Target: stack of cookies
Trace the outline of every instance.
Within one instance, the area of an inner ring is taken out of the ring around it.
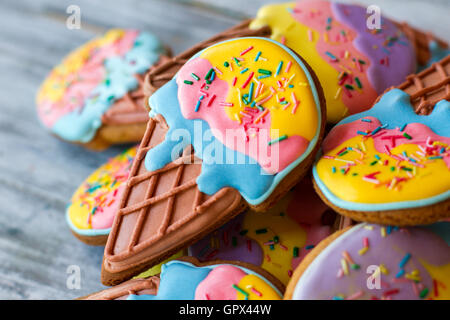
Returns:
[[[450,299],[450,276],[450,210],[450,54],[445,43],[429,34],[383,17],[379,29],[368,30],[365,7],[321,1],[300,0],[295,3],[269,5],[260,9],[255,19],[241,23],[171,58],[170,50],[148,33],[128,30],[113,30],[75,51],[56,67],[42,86],[37,99],[39,117],[56,137],[100,151],[113,144],[138,143],[101,166],[76,190],[67,208],[66,219],[72,233],[85,244],[105,246],[100,282],[112,287],[82,299],[198,300],[289,299]]]

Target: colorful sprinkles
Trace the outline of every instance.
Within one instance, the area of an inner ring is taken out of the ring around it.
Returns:
[[[232,73],[232,86],[236,88],[239,105],[228,101],[221,101],[218,105],[231,108],[230,118],[238,123],[245,131],[247,139],[255,137],[260,125],[266,122],[269,114],[274,110],[282,110],[295,115],[301,104],[301,87],[308,87],[307,83],[300,82],[297,87],[295,83],[296,75],[293,71],[293,61],[289,60],[272,61],[276,67],[272,71],[267,65],[268,58],[263,57],[263,51],[258,49],[256,45],[252,45],[243,48],[233,56],[219,63],[226,68],[225,72]],[[222,72],[214,65],[205,75],[191,73],[189,78],[182,81],[187,85],[192,85],[193,81],[203,81],[202,88],[199,93],[199,98],[192,107],[197,113],[202,107],[202,97],[209,99],[205,104],[209,107],[213,105],[214,98],[209,98],[208,94],[215,83],[216,70],[220,76]],[[267,141],[269,146],[273,145],[289,138],[288,134]],[[271,85],[264,79],[275,78],[276,85]],[[231,99],[236,100],[236,96]]]
[[[334,155],[325,155],[321,158],[347,163],[339,169],[345,175],[350,173],[354,176],[358,175],[359,165],[367,165],[377,168],[377,166],[390,166],[390,171],[394,175],[388,179],[385,172],[382,180],[381,176],[381,171],[375,169],[371,174],[361,175],[361,179],[369,183],[373,184],[375,188],[384,186],[386,189],[399,191],[404,184],[418,176],[420,174],[419,170],[425,168],[431,163],[435,161],[443,161],[450,157],[450,145],[438,140],[433,141],[430,136],[425,139],[416,139],[412,133],[408,132],[407,123],[400,128],[388,129],[388,124],[384,124],[371,131],[367,130],[366,131],[356,130],[356,134],[362,136],[361,146],[349,147],[345,147],[339,151]],[[373,158],[368,157],[364,143],[368,138],[377,138],[384,142],[384,150],[387,152],[380,154],[375,154]],[[412,144],[416,146],[416,152],[409,154],[404,150],[400,151],[396,154],[392,153],[392,149],[398,146]],[[361,122],[371,123],[372,119],[362,118]],[[332,173],[336,173],[336,167],[332,165],[331,169]],[[347,160],[341,157],[348,155]],[[357,156],[355,159],[355,152]]]
[[[377,295],[378,290],[373,289],[362,290],[358,290],[346,296],[340,292],[330,298],[334,300],[350,300],[369,297],[373,300],[390,300],[394,296],[398,294],[403,290],[409,290],[406,288],[411,288],[416,296],[421,299],[431,299],[430,293],[433,292],[434,297],[439,297],[439,287],[444,285],[435,279],[432,279],[433,286],[429,288],[423,283],[419,271],[416,267],[417,263],[412,261],[414,253],[406,252],[398,264],[398,270],[391,275],[385,264],[381,263],[371,276],[373,278],[380,277],[381,289],[380,296]],[[339,265],[338,271],[335,277],[340,278],[351,275],[351,272],[365,272],[365,269],[356,264],[351,256],[351,252],[344,250],[341,255],[342,257],[337,265]],[[384,227],[378,226],[383,240],[381,241],[388,241],[389,237],[395,232],[402,232],[409,235],[407,229],[397,227],[389,226]],[[359,256],[363,255],[370,251],[369,238],[365,235],[362,239],[363,248],[358,251]],[[373,225],[366,225],[365,228],[371,232],[376,232]],[[397,284],[411,283],[411,286],[407,286],[400,289]],[[373,261],[366,263],[374,265]],[[363,287],[366,288],[365,282]]]
[[[108,160],[108,162],[96,171],[79,188],[74,195],[71,201],[71,205],[78,205],[89,212],[86,223],[90,230],[92,227],[91,222],[92,216],[102,211],[111,206],[117,201],[118,189],[127,179],[136,151],[136,147],[126,150],[119,155]]]

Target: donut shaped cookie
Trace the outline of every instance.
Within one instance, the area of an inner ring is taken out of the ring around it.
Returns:
[[[93,172],[79,187],[75,192],[66,210],[66,220],[73,234],[79,239],[87,244],[96,245],[104,245],[110,231],[115,216],[118,209],[125,184],[128,178],[132,163],[136,154],[137,145],[112,158],[106,163]]]
[[[394,89],[387,92],[372,109],[345,119],[332,129],[322,144],[323,153],[313,167],[314,181],[319,194],[338,211],[356,220],[389,224],[408,225],[431,223],[450,216],[449,202],[450,192],[450,124],[450,101],[442,100],[435,105],[433,111],[428,115],[416,115],[410,100],[411,96],[400,89]]]
[[[299,266],[294,273],[293,277],[286,291],[285,299],[303,300],[320,299],[349,300],[355,299],[372,300],[382,299],[387,300],[401,300],[442,299],[447,301],[450,297],[450,249],[449,244],[450,222],[442,222],[426,227],[413,227],[403,228],[362,223],[339,232],[322,241]]]

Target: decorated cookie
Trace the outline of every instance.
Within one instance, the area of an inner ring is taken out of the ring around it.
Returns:
[[[372,105],[376,98],[388,88],[402,83],[407,75],[416,71],[416,61],[415,42],[411,38],[416,32],[408,27],[408,38],[403,31],[403,27],[382,16],[380,29],[369,30],[367,26],[368,16],[364,7],[352,4],[346,4],[322,0],[300,0],[296,2],[263,6],[251,24],[250,28],[259,28],[265,25],[271,26],[272,32],[271,38],[285,44],[292,49],[302,55],[316,73],[322,85],[327,103],[327,122],[335,123],[346,116],[366,110]]]
[[[446,300],[450,299],[450,223],[442,222],[431,226],[403,228],[362,223],[334,234],[320,243],[302,262],[295,271],[286,291],[285,299],[303,300],[320,299],[349,300],[357,299],[372,300],[385,299],[406,300],[435,299]]]
[[[259,268],[251,265],[239,262],[215,261],[208,263],[200,263],[195,259],[183,258],[183,260],[175,260],[162,265],[160,276],[143,279],[133,279],[112,288],[88,296],[81,299],[108,300],[120,299],[133,300],[278,300],[282,299],[284,289],[283,285],[271,275]]]
[[[196,156],[202,159],[202,171],[197,181],[200,191],[212,195],[225,187],[235,187],[251,206],[258,208],[268,199],[281,180],[309,157],[319,141],[323,123],[321,108],[323,104],[320,95],[320,85],[314,81],[313,74],[297,55],[284,46],[265,38],[242,38],[219,43],[197,54],[180,69],[176,77],[150,97],[151,117],[163,116],[170,129],[162,143],[147,152],[145,164],[147,171],[159,170],[168,164],[189,145],[193,145]],[[187,136],[176,136],[181,130],[186,131]]]
[[[209,261],[217,259],[242,261],[260,266],[272,274],[285,284],[289,281],[292,273],[300,262],[314,246],[333,232],[336,213],[323,203],[314,191],[310,178],[305,178],[291,191],[273,207],[266,212],[257,212],[249,210],[239,215],[216,231],[199,241],[189,248],[189,255],[196,257],[201,261]]]
[[[150,96],[151,118],[129,178],[121,205],[106,247],[102,275],[105,284],[129,277],[138,269],[145,269],[179,248],[188,246],[222,225],[250,205],[256,211],[266,211],[305,175],[313,161],[324,131],[325,106],[320,85],[307,64],[297,55],[282,44],[266,38],[248,37],[233,39],[215,44],[195,54],[178,72],[174,78]]]
[[[79,239],[87,244],[96,245],[105,245],[107,237],[109,233],[117,210],[119,206],[120,200],[137,150],[137,146],[124,151],[124,152],[113,158],[99,168],[87,178],[85,182],[76,190],[66,211],[66,220],[73,234]]]
[[[143,105],[144,95],[141,88],[144,74],[153,65],[164,59],[165,51],[161,44],[152,34],[133,30],[112,29],[104,35],[89,42],[67,56],[62,63],[54,68],[41,86],[37,96],[37,108],[39,117],[43,125],[54,135],[66,141],[82,144],[87,147],[98,150],[115,143],[136,142],[142,138],[148,118],[148,114]]]
[[[450,125],[450,92],[443,88],[449,84],[450,56],[440,62],[411,78],[404,84],[385,93],[377,103],[369,110],[346,118],[333,128],[324,141],[322,147],[322,154],[313,168],[315,186],[321,197],[337,211],[356,220],[386,224],[410,225],[431,223],[450,216]]]

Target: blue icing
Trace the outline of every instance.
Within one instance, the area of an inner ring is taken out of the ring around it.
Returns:
[[[173,79],[150,97],[150,105],[152,106],[151,117],[158,113],[164,116],[169,128],[164,141],[148,151],[145,161],[146,168],[150,171],[157,170],[172,162],[172,150],[177,154],[192,143],[197,156],[203,160],[201,174],[197,180],[198,188],[205,193],[211,195],[225,187],[232,187],[238,189],[244,197],[251,199],[259,198],[271,184],[274,179],[274,175],[262,174],[262,167],[249,157],[239,152],[229,149],[214,137],[209,141],[204,141],[199,133],[209,132],[210,127],[205,120],[188,120],[183,117],[177,97],[173,92],[177,92],[178,88],[177,82]],[[238,159],[245,164],[226,164],[227,157],[231,159]],[[222,156],[208,151],[213,148],[223,150]],[[188,134],[180,135],[180,128],[186,129]]]
[[[376,118],[389,129],[401,128],[405,123],[421,123],[429,127],[432,131],[441,136],[450,137],[450,102],[445,100],[439,101],[435,106],[432,112],[426,116],[416,114],[410,102],[410,95],[399,89],[393,89],[384,94],[378,103],[368,110],[348,117],[339,122],[336,126],[352,122],[362,118],[370,116]],[[388,210],[392,210],[426,206],[446,200],[450,197],[450,190],[441,194],[426,199],[376,204],[369,204],[345,201],[335,196],[320,179],[316,167],[317,162],[320,158],[320,152],[313,167],[313,176],[318,186],[327,199],[337,206],[348,210],[363,211]]]
[[[352,115],[339,122],[336,126],[352,122],[365,117],[370,116],[377,118],[383,124],[387,124],[387,129],[394,129],[397,127],[401,127],[406,123],[421,123],[426,125],[438,135],[448,137],[450,136],[450,126],[447,125],[450,121],[450,102],[445,100],[439,101],[436,105],[432,113],[426,116],[416,114],[410,102],[410,95],[399,89],[393,89],[383,95],[379,102],[370,109],[360,113]]]
[[[180,153],[187,145],[193,144],[196,156],[202,160],[202,168],[201,173],[197,180],[198,189],[205,194],[212,195],[224,187],[231,187],[239,191],[246,201],[253,205],[261,203],[268,198],[278,184],[284,177],[310,154],[318,139],[318,131],[303,154],[283,170],[275,175],[268,174],[255,160],[240,152],[228,148],[212,135],[203,138],[195,133],[199,129],[201,133],[210,132],[209,124],[203,120],[191,120],[183,118],[177,96],[178,88],[175,77],[161,88],[149,98],[149,104],[152,108],[151,117],[161,114],[169,125],[169,129],[163,142],[148,151],[145,160],[145,166],[148,171],[152,171],[160,169],[177,158],[172,156],[173,149]],[[291,54],[294,60],[301,66],[304,71],[309,83],[314,84],[313,79],[302,61],[290,49],[275,41],[268,39],[264,39],[281,47]],[[320,105],[318,94],[315,87],[311,86],[316,106]],[[188,133],[181,137],[179,129],[185,129]],[[222,154],[214,154],[214,150],[223,150]],[[236,159],[231,165],[226,159]],[[201,54],[199,51],[192,59]],[[322,125],[319,119],[318,128]]]
[[[440,222],[436,223],[422,227],[431,231],[439,236],[450,246],[450,222]]]
[[[157,295],[129,295],[126,300],[195,300],[195,292],[198,286],[208,275],[214,268],[228,264],[221,264],[198,267],[188,262],[174,260],[162,265],[160,277],[160,282]],[[255,275],[264,281],[281,297],[282,293],[271,283],[257,273],[249,269],[235,265],[231,265],[240,269],[249,275]]]
[[[158,61],[160,55],[164,50],[159,41],[156,37],[148,33],[141,32],[136,38],[133,48],[129,51],[123,57],[115,56],[105,59],[104,64],[105,69],[109,83],[102,82],[92,91],[91,96],[85,103],[81,111],[75,110],[61,117],[52,127],[52,131],[57,135],[68,141],[75,141],[85,143],[91,141],[102,124],[101,117],[117,99],[121,98],[128,92],[137,88],[138,84],[135,74],[141,74]]]
[[[197,287],[207,276],[211,270],[211,268],[202,268],[196,267],[191,264],[175,261],[168,262],[170,263],[162,265],[160,279],[160,283],[157,295],[131,295],[127,297],[127,300],[195,300],[195,291]]]
[[[429,45],[429,51],[430,49],[431,56],[429,60],[426,64],[427,65],[421,66],[419,67],[419,71],[421,71],[431,66],[432,64],[441,60],[447,56],[450,55],[450,48],[444,48],[439,45],[436,41],[432,41]]]

